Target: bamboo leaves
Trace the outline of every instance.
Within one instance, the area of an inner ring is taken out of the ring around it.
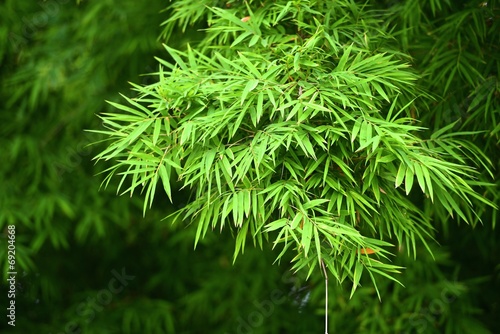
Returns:
[[[248,93],[255,89],[259,83],[259,80],[253,79],[249,81],[248,81],[243,91],[241,99],[241,105],[243,105],[243,103],[248,95]]]
[[[313,268],[324,261],[332,274],[341,282],[348,277],[353,281],[352,296],[364,271],[374,280],[373,273],[392,279],[399,268],[386,262],[389,244],[378,239],[393,238],[414,252],[419,241],[425,244],[432,232],[432,226],[409,200],[419,188],[425,196],[442,204],[450,215],[455,214],[467,221],[470,215],[462,208],[479,196],[472,189],[474,169],[462,166],[467,158],[481,156],[480,151],[448,133],[457,123],[444,127],[427,139],[413,117],[427,96],[414,87],[417,76],[405,61],[407,57],[385,44],[384,28],[374,24],[373,29],[342,28],[344,17],[337,17],[337,28],[333,29],[324,18],[337,15],[330,4],[328,16],[318,15],[314,9],[305,9],[305,15],[315,16],[310,26],[300,21],[301,38],[288,35],[281,23],[298,14],[291,4],[281,5],[271,2],[256,11],[245,5],[249,20],[240,20],[231,9],[208,8],[216,17],[199,49],[189,47],[183,52],[164,46],[175,64],[160,60],[165,67],[157,84],[135,88],[141,93],[137,100],[126,99],[132,107],[112,103],[122,113],[101,115],[109,131],[104,132],[113,141],[96,159],[118,159],[112,174],[119,169],[123,184],[130,179],[129,193],[141,185],[146,190],[145,201],[152,206],[156,183],[161,181],[170,200],[174,195],[170,183],[179,182],[194,195],[192,201],[180,209],[176,217],[197,224],[196,243],[210,229],[230,227],[236,230],[235,260],[249,238],[262,245],[262,236],[273,237],[273,246],[284,245],[278,258],[288,251],[296,252],[294,268]],[[359,253],[359,249],[372,249],[371,253]],[[380,43],[372,50],[371,43]]]

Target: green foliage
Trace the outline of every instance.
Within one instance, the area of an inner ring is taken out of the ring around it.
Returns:
[[[328,2],[310,1],[303,4],[286,2],[231,4],[229,9],[210,7],[206,9],[208,26],[205,37],[196,46],[180,51],[165,47],[173,61],[159,60],[158,82],[147,86],[133,85],[139,97],[126,99],[129,106],[112,103],[120,112],[100,115],[106,130],[96,131],[109,137],[112,143],[95,158],[118,161],[107,172],[107,183],[112,175],[121,175],[119,191],[132,194],[138,188],[145,192],[144,210],[152,205],[158,182],[172,201],[171,183],[177,182],[192,191],[192,200],[177,212],[176,217],[197,224],[196,243],[210,229],[231,227],[236,233],[235,257],[243,251],[248,237],[261,247],[270,238],[284,247],[278,259],[290,248],[296,252],[294,269],[309,268],[309,273],[322,261],[341,284],[347,277],[353,281],[353,293],[365,269],[376,285],[374,273],[393,279],[400,268],[390,263],[391,242],[404,247],[415,256],[417,241],[426,244],[432,238],[433,228],[428,217],[408,197],[420,191],[427,201],[444,208],[451,217],[456,215],[465,221],[474,221],[471,201],[492,204],[473,190],[479,184],[471,158],[480,158],[482,168],[488,171],[490,161],[474,144],[456,137],[479,134],[475,132],[449,132],[455,123],[445,126],[426,138],[415,118],[434,99],[415,83],[422,76],[408,65],[409,59],[394,42],[390,26],[383,24],[386,14],[364,8],[351,1]],[[166,24],[166,36],[179,24],[185,31],[187,22],[197,22],[203,13],[190,8],[188,0],[184,6],[192,9],[176,13]],[[365,254],[366,248],[376,255]]]
[[[500,89],[499,84],[499,38],[497,32],[500,27],[498,17],[500,9],[498,1],[487,2],[477,1],[463,2],[456,6],[445,1],[437,6],[433,4],[441,1],[431,1],[431,12],[427,3],[421,14],[423,23],[414,30],[401,30],[403,40],[417,40],[406,46],[423,75],[422,84],[432,90],[438,98],[430,107],[432,111],[421,115],[421,122],[434,131],[453,123],[453,130],[473,141],[489,159],[481,155],[470,156],[471,160],[481,163],[491,160],[496,170],[495,175],[496,187],[485,187],[483,195],[498,205],[500,198],[498,194],[499,148],[500,141],[498,119]],[[405,4],[394,8],[392,18],[397,28],[410,25],[410,17],[403,13],[410,8]],[[486,213],[485,218],[495,226],[498,211],[486,208],[480,203],[476,203],[477,212]],[[436,210],[440,221],[446,221],[446,215],[438,206],[427,210]],[[488,172],[483,168],[481,181],[486,181]],[[418,38],[413,37],[418,33]]]
[[[497,219],[499,167],[499,1],[264,1],[173,1],[166,10],[164,1],[5,1],[0,4],[0,230],[0,266],[6,279],[6,224],[16,224],[16,328],[0,322],[0,333],[72,333],[324,333],[325,285],[319,260],[330,269],[328,312],[330,333],[498,333],[500,274]],[[116,294],[110,281],[122,268],[134,278]],[[126,90],[130,80],[135,90],[121,97],[116,92]],[[8,287],[3,279],[0,292],[5,297]],[[117,190],[135,196],[115,196]],[[5,310],[7,299],[2,297],[1,308]],[[102,162],[90,161],[97,154]]]
[[[125,80],[146,70],[151,65],[141,64],[131,65],[127,58],[130,54],[146,50],[150,53],[155,41],[154,36],[141,38],[124,43],[117,43],[117,47],[104,53],[100,50],[119,36],[115,32],[100,28],[91,22],[107,17],[110,22],[117,22],[128,17],[137,10],[144,10],[144,16],[148,15],[146,9],[129,3],[118,9],[113,1],[103,1],[94,6],[77,6],[73,3],[53,2],[45,4],[10,3],[2,5],[2,20],[13,24],[6,34],[8,43],[4,49],[10,53],[2,63],[2,69],[6,75],[2,80],[2,106],[0,120],[2,124],[1,151],[3,183],[0,196],[4,201],[0,215],[0,224],[19,224],[26,227],[25,236],[30,235],[29,246],[22,243],[18,247],[28,246],[28,251],[20,253],[18,260],[23,270],[34,269],[34,265],[30,259],[30,252],[38,252],[47,242],[57,248],[67,249],[70,244],[70,231],[73,224],[78,225],[74,235],[78,241],[87,240],[93,232],[99,236],[104,236],[109,228],[105,217],[110,215],[106,201],[93,192],[74,192],[75,186],[85,189],[94,189],[99,183],[88,177],[95,173],[88,160],[91,151],[87,146],[98,137],[83,133],[83,128],[97,125],[92,113],[105,109],[102,99],[114,97],[112,82]],[[102,64],[107,60],[115,63],[115,71],[109,72]],[[99,203],[94,210],[87,210],[85,202]],[[140,25],[131,27],[131,31],[142,29]]]

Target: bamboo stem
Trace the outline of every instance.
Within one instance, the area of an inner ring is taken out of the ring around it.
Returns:
[[[328,276],[325,265],[322,259],[321,260],[321,267],[322,267],[325,278],[325,334],[328,334]]]

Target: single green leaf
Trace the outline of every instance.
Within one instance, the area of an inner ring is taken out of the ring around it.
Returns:
[[[362,275],[363,269],[363,265],[359,262],[357,262],[355,268],[353,278],[353,285],[351,291],[350,297],[351,299],[353,295],[359,284],[360,279]]]
[[[408,167],[406,170],[405,181],[405,186],[406,194],[408,195],[410,192],[412,188],[414,180],[414,174],[412,170]]]
[[[312,236],[313,225],[312,221],[306,219],[303,223],[302,236],[301,240],[301,244],[304,249],[304,255],[307,257],[308,252],[310,247]]]
[[[243,90],[241,98],[241,104],[242,106],[244,102],[250,91],[254,90],[257,86],[259,84],[259,80],[255,79],[251,79],[253,80],[249,80]]]
[[[425,192],[425,178],[421,167],[419,162],[417,162],[413,165],[414,167],[415,173],[417,177],[417,180],[421,189],[424,194]]]
[[[404,179],[406,170],[406,166],[402,163],[401,163],[398,170],[396,177],[395,184],[395,188],[398,188],[402,183]]]

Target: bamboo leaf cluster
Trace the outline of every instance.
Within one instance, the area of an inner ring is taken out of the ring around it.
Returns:
[[[401,268],[390,261],[396,247],[403,247],[414,256],[419,242],[427,248],[434,229],[431,220],[415,203],[415,198],[442,207],[449,216],[474,221],[473,203],[492,204],[474,190],[482,184],[470,159],[479,158],[486,171],[491,165],[480,149],[462,137],[479,134],[477,130],[454,132],[452,123],[426,138],[426,129],[417,118],[436,98],[418,84],[427,74],[414,68],[410,57],[395,40],[386,14],[352,1],[232,1],[223,6],[207,2],[205,8],[187,0],[173,3],[174,14],[165,23],[164,36],[168,42],[172,30],[206,22],[203,39],[182,49],[165,45],[166,55],[158,60],[157,82],[150,85],[133,85],[137,98],[124,97],[127,104],[112,103],[117,112],[100,114],[105,130],[95,130],[106,136],[109,144],[95,159],[115,161],[106,172],[105,186],[114,175],[120,178],[118,192],[132,194],[138,190],[144,193],[144,212],[153,204],[158,185],[175,202],[174,182],[191,193],[191,200],[174,214],[174,219],[196,225],[195,244],[210,230],[230,228],[235,234],[234,260],[243,251],[248,240],[261,247],[269,242],[282,248],[278,260],[287,252],[294,252],[294,270],[305,269],[310,274],[322,261],[337,281],[352,280],[354,293],[364,271],[375,282],[375,273],[393,280]],[[450,74],[442,72],[434,80],[444,80],[444,93],[450,88]],[[468,70],[467,56],[459,65]]]

